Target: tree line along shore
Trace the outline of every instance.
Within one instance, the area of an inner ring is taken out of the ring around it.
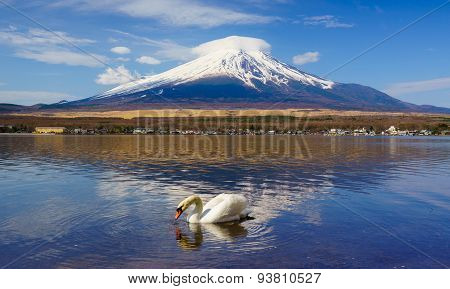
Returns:
[[[375,134],[381,134],[393,126],[399,131],[417,132],[424,131],[432,135],[438,135],[447,134],[450,129],[450,115],[424,115],[377,115],[343,116],[336,115],[305,117],[285,116],[239,116],[217,117],[145,117],[126,119],[122,118],[88,117],[65,118],[61,117],[28,116],[8,115],[0,115],[0,133],[34,133],[38,127],[57,127],[64,128],[64,133],[69,134],[134,134],[138,133],[155,134],[268,134],[296,134],[300,133],[319,134],[352,134],[359,131]]]

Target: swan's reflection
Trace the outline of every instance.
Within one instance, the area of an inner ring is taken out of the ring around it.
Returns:
[[[203,234],[201,230],[197,231],[198,232],[193,232],[193,238],[189,235],[182,233],[181,229],[177,226],[175,229],[177,244],[183,249],[187,250],[191,250],[196,249],[200,247],[203,241]]]
[[[230,222],[226,223],[214,224],[209,224],[189,223],[188,226],[191,234],[184,234],[178,225],[175,229],[177,242],[182,249],[189,250],[197,249],[202,245],[203,241],[204,234],[218,241],[227,241],[227,242],[235,240],[238,237],[243,237],[247,236],[247,229],[240,224],[243,222]]]

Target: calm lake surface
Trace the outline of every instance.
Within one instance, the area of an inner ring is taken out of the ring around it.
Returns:
[[[443,268],[450,265],[450,137],[363,137],[281,136],[24,136],[2,135],[0,139],[0,267],[7,268]],[[183,221],[174,222],[175,206],[184,198],[195,193],[205,201],[221,193],[236,193],[245,195],[251,204],[253,218],[243,222],[218,225],[190,225]]]

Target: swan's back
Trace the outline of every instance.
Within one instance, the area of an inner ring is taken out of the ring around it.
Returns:
[[[238,220],[247,216],[248,212],[247,207],[247,200],[244,196],[235,194],[220,194],[214,198],[209,201],[204,207],[200,220],[201,223],[216,223],[234,221]]]

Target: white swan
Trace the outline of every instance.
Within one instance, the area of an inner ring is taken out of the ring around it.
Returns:
[[[199,196],[193,195],[183,200],[178,206],[176,212],[175,219],[178,219],[187,208],[193,204],[195,204],[195,208],[191,215],[186,218],[189,223],[217,223],[234,221],[242,219],[247,217],[249,213],[247,206],[247,200],[244,196],[233,194],[221,194],[211,199],[204,207],[202,201]]]

